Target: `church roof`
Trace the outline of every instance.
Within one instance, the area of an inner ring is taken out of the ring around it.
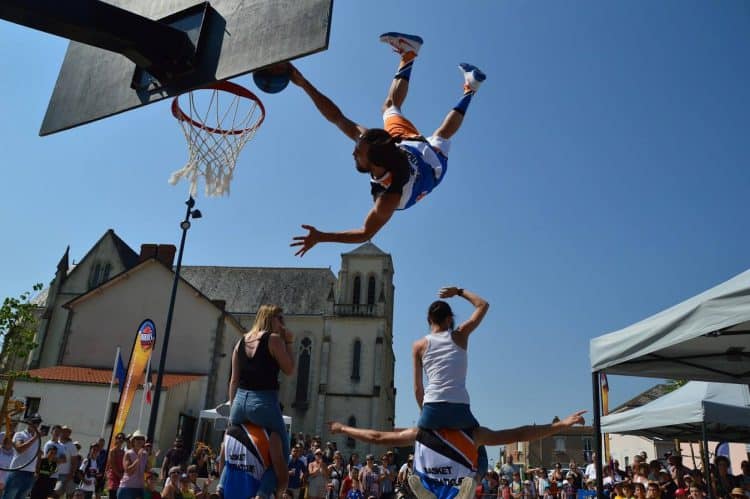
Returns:
[[[675,389],[674,387],[668,383],[661,383],[653,386],[629,400],[623,403],[610,411],[610,413],[617,413],[645,405]]]
[[[109,385],[112,378],[112,370],[73,366],[58,365],[39,369],[35,369],[28,371],[28,375],[41,381],[81,384]],[[206,375],[194,374],[165,373],[163,378],[162,387],[166,389],[183,383],[195,381]],[[152,372],[152,381],[156,382],[156,374]]]
[[[375,255],[379,256],[388,255],[387,253],[383,251],[373,243],[369,241],[349,252],[343,254],[348,255]]]
[[[254,314],[260,305],[269,303],[281,306],[286,314],[310,315],[327,313],[330,308],[328,297],[336,281],[333,272],[327,268],[275,268],[253,267],[190,266],[182,266],[181,277],[198,289],[212,300],[222,300],[226,302],[225,311],[232,313],[243,313]]]

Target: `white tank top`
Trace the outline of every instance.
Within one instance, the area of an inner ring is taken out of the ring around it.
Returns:
[[[423,403],[444,402],[470,404],[469,396],[465,386],[465,382],[467,371],[467,351],[456,344],[452,338],[452,330],[427,334],[427,346],[422,358],[423,365],[427,380]]]

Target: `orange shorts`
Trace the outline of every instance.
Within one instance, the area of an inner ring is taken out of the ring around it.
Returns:
[[[396,108],[389,108],[383,116],[384,122],[384,129],[392,136],[397,136],[410,137],[421,136],[415,125],[398,112],[397,113]]]

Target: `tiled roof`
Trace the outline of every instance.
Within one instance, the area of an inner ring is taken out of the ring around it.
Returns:
[[[108,385],[112,378],[112,371],[108,369],[101,369],[60,365],[51,367],[30,370],[28,373],[31,377],[37,378],[42,381],[58,382],[82,384],[89,384]],[[180,384],[194,381],[204,377],[204,375],[192,374],[179,374],[165,373],[162,382],[162,387],[166,389]],[[156,382],[156,373],[152,373],[152,382]]]
[[[654,386],[639,394],[635,397],[623,403],[609,412],[612,413],[617,413],[645,405],[652,401],[657,399],[676,388],[668,383],[661,383]]]
[[[331,270],[326,268],[287,268],[192,266],[183,266],[180,276],[212,300],[222,300],[226,302],[225,311],[232,313],[254,314],[261,304],[276,304],[282,307],[285,313],[291,315],[325,314],[330,313],[331,303],[327,300],[331,290],[337,280]]]

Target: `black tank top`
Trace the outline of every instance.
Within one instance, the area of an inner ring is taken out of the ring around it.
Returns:
[[[238,357],[240,370],[239,388],[247,390],[279,390],[279,385],[278,378],[279,368],[278,364],[271,354],[269,348],[270,332],[264,332],[259,341],[256,349],[252,358],[247,355],[244,344],[245,338],[243,336],[235,353]]]

